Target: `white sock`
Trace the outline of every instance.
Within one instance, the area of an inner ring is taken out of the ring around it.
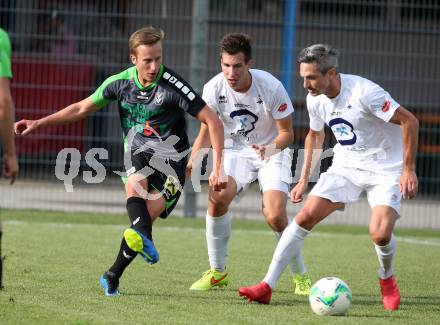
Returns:
[[[302,275],[306,273],[307,269],[304,263],[303,257],[301,252],[291,261],[290,266],[292,276],[293,275],[298,274]],[[274,231],[278,241],[279,241],[284,231],[280,232],[276,232]]]
[[[396,240],[393,234],[390,241],[386,246],[379,246],[375,244],[375,248],[378,258],[380,266],[379,271],[378,269],[378,274],[381,279],[386,279],[393,275],[392,262],[394,256],[396,251]]]
[[[293,220],[292,222],[284,231],[275,250],[269,269],[263,281],[267,283],[272,288],[274,288],[283,271],[294,258],[296,261],[301,253],[301,249],[305,238],[310,232],[296,224]]]
[[[211,217],[207,212],[206,217],[206,236],[209,260],[211,269],[215,269],[219,272],[223,272],[226,268],[227,247],[229,239],[231,235],[231,218],[232,216],[230,212],[228,212],[222,216],[218,217]]]

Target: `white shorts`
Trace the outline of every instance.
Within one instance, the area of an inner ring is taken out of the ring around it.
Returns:
[[[292,182],[291,169],[291,161],[290,150],[284,150],[270,157],[268,161],[262,161],[255,152],[254,154],[248,150],[238,151],[225,149],[224,154],[224,166],[226,174],[234,179],[237,185],[237,193],[239,193],[247,187],[247,186],[258,178],[260,189],[263,193],[269,190],[278,190],[289,194],[289,186]]]
[[[383,205],[391,207],[400,215],[401,200],[402,196],[399,187],[400,172],[385,174],[353,168],[343,168],[335,166],[331,166],[327,172],[321,174],[319,180],[310,193],[310,195],[313,195],[328,199],[333,202],[338,202],[345,203],[357,201],[365,190],[366,192],[368,201],[371,208],[379,205]]]

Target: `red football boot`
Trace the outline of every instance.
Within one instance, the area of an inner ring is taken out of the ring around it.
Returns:
[[[400,294],[395,277],[393,275],[386,279],[379,279],[380,287],[381,285],[382,300],[384,308],[384,309],[389,310],[396,310],[399,308],[400,300]]]
[[[262,281],[260,284],[252,286],[246,287],[240,287],[238,291],[240,296],[245,297],[249,300],[249,302],[255,301],[262,304],[269,304],[271,299],[272,294],[272,290],[271,288],[266,282]]]

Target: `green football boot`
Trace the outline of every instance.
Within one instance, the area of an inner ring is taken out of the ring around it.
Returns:
[[[191,290],[205,291],[218,287],[222,287],[227,286],[229,281],[228,274],[229,273],[223,272],[219,272],[214,269],[210,269],[202,274],[202,277],[191,286],[190,289]]]
[[[312,286],[310,276],[306,273],[302,275],[296,273],[293,279],[294,293],[298,295],[309,295],[311,287]]]

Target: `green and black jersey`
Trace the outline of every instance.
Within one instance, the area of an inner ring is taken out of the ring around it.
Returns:
[[[123,129],[125,144],[130,133],[135,138],[129,139],[132,147],[124,149],[134,151],[140,149],[147,150],[153,153],[166,156],[179,153],[188,149],[190,145],[186,134],[185,111],[195,117],[206,104],[203,100],[181,76],[161,64],[160,70],[155,81],[147,87],[143,87],[138,80],[136,67],[134,66],[120,73],[107,78],[103,83],[90,97],[94,104],[98,107],[102,107],[117,99],[121,125]]]

